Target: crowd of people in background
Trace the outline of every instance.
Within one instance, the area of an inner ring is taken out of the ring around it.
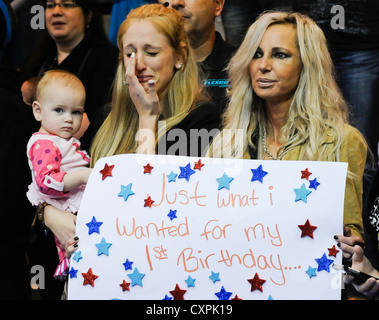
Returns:
[[[379,175],[377,171],[379,132],[379,2],[375,0],[311,0],[307,1],[241,0],[0,0],[0,114],[2,135],[6,138],[0,147],[2,215],[5,219],[2,274],[7,274],[0,290],[0,299],[31,299],[30,268],[34,265],[43,265],[46,275],[44,286],[38,292],[39,298],[58,300],[65,296],[65,277],[70,256],[81,242],[74,234],[77,208],[59,204],[48,198],[85,184],[91,169],[84,169],[84,175],[70,173],[71,160],[80,163],[80,168],[93,166],[98,159],[116,154],[137,153],[238,158],[243,159],[339,161],[348,163],[344,212],[344,234],[334,236],[344,255],[345,263],[373,277],[358,285],[352,276],[345,276],[347,287],[341,298],[379,298],[379,265]],[[48,145],[53,142],[57,154],[67,153],[56,165],[53,178],[47,170],[34,179],[35,154],[41,143]],[[185,146],[167,137],[177,128],[189,134],[190,129],[216,130],[220,135],[207,136],[207,142],[187,139]],[[31,8],[37,5],[43,6],[46,29],[41,30],[30,29]],[[245,136],[242,140],[232,135],[225,145],[222,130],[242,130]],[[104,27],[104,13],[100,9],[104,2],[111,6],[109,28]],[[65,108],[49,110],[50,100],[61,101]],[[54,85],[71,94],[52,95],[49,91]],[[54,179],[55,190],[45,187],[46,176]],[[63,131],[55,130],[50,124],[60,126],[59,121],[68,122]],[[166,126],[160,128],[156,123],[163,120]],[[142,132],[152,133],[142,137]]]

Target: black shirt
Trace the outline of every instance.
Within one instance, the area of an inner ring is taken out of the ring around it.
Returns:
[[[0,189],[2,220],[3,226],[2,233],[4,246],[3,250],[7,250],[11,251],[18,247],[22,249],[28,241],[29,229],[34,216],[35,210],[29,202],[26,196],[28,185],[32,182],[31,173],[28,164],[26,149],[27,143],[31,135],[39,128],[39,124],[34,118],[31,107],[25,104],[22,99],[22,95],[20,90],[21,84],[17,71],[7,67],[0,66],[0,111],[1,129],[3,140],[0,147],[0,167],[2,168]]]
[[[182,121],[168,131],[158,142],[158,154],[189,156],[199,157],[203,156],[214,136],[219,132],[220,118],[220,110],[212,103],[208,102],[200,105],[189,113]]]
[[[3,140],[0,146],[0,154],[1,180],[0,189],[2,228],[1,232],[2,243],[0,272],[4,275],[0,291],[0,300],[9,299],[13,300],[30,299],[30,267],[25,258],[25,253],[29,245],[29,235],[30,227],[34,217],[35,211],[25,195],[31,182],[31,173],[27,162],[26,147],[28,140],[38,125],[33,116],[30,107],[23,102],[20,89],[21,83],[18,78],[18,72],[9,68],[0,66],[0,116],[1,124],[0,129]]]
[[[323,30],[328,41],[331,51],[339,50],[358,51],[379,49],[379,0],[299,0],[294,2],[294,10],[301,12],[311,17]],[[338,27],[343,26],[345,27],[342,29]]]
[[[215,43],[214,47],[211,53],[204,61],[199,64],[204,74],[203,84],[209,94],[215,105],[220,110],[221,114],[226,110],[227,102],[226,91],[229,85],[228,82],[228,75],[225,69],[227,65],[231,58],[234,51],[233,47],[223,40],[220,34],[216,31],[216,36]]]

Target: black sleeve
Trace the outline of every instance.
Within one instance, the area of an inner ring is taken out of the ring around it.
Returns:
[[[219,132],[221,120],[221,115],[219,109],[211,103],[206,103],[199,106],[189,113],[187,117],[177,125],[169,130],[160,140],[158,144],[158,154],[189,156],[199,157],[203,156],[214,136]]]
[[[86,104],[85,109],[91,122],[97,110],[107,103],[111,102],[111,97],[113,82],[115,77],[118,61],[118,49],[109,45],[108,47],[98,48],[92,52],[91,56],[85,66],[83,73],[82,80],[86,90]]]

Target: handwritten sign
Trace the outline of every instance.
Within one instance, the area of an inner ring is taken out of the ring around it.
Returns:
[[[77,234],[80,238],[79,247],[71,259],[69,278],[69,299],[251,299],[340,299],[340,276],[332,267],[332,262],[341,263],[342,254],[335,245],[334,234],[342,234],[344,198],[347,164],[327,162],[237,160],[163,156],[119,155],[99,160],[89,180],[77,219]]]

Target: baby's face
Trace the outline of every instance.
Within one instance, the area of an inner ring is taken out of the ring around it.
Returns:
[[[78,132],[80,128],[84,111],[85,97],[85,92],[74,87],[59,85],[55,83],[50,83],[45,89],[42,97],[39,102],[41,115],[41,132],[44,132],[57,135],[68,140]]]

